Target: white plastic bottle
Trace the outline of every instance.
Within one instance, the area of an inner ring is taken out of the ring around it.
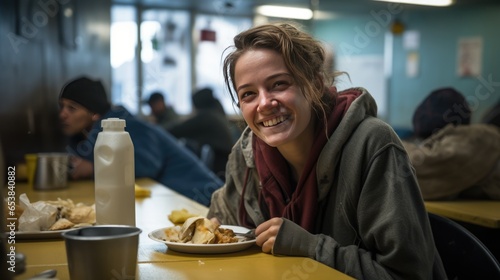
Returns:
[[[135,226],[135,182],[134,159],[134,148],[129,133],[124,129],[126,125],[125,120],[117,118],[110,118],[102,120],[101,125],[103,129],[98,135],[94,149],[95,206],[96,208],[96,224],[100,225],[111,224],[115,224]]]

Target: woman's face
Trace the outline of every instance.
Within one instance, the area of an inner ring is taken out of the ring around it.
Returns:
[[[254,49],[246,52],[236,61],[234,74],[235,84],[241,111],[246,122],[255,134],[270,146],[277,147],[288,144],[296,144],[307,143],[313,136],[314,127],[312,123],[312,108],[288,70],[281,55],[273,50],[263,49]]]

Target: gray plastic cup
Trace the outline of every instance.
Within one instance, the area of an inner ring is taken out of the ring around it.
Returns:
[[[136,279],[136,274],[137,260],[140,229],[136,227],[121,225],[103,225],[80,228],[68,231],[62,234],[65,240],[66,250],[70,279],[74,280],[87,279],[91,280],[100,279]]]

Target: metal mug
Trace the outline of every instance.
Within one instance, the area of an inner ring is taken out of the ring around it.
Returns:
[[[140,228],[123,225],[100,225],[76,229],[65,232],[62,235],[65,240],[66,252],[67,256],[70,279],[75,280],[114,279],[136,279],[136,273],[139,239],[139,235],[142,231]]]
[[[35,174],[34,179],[34,189],[39,190],[44,190],[61,189],[67,187],[69,155],[64,153],[38,153],[37,158]]]

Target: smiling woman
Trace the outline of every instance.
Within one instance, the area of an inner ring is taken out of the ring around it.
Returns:
[[[234,147],[229,159],[225,186],[213,194],[208,217],[217,219],[223,224],[233,224],[255,229],[256,242],[264,252],[279,255],[305,256],[319,261],[358,279],[445,279],[442,263],[434,245],[430,227],[416,179],[400,139],[388,125],[377,118],[376,104],[371,95],[363,88],[353,88],[338,92],[332,84],[336,75],[326,68],[326,57],[321,43],[291,24],[275,23],[255,27],[241,33],[234,38],[234,47],[224,61],[224,75],[227,87],[234,101],[239,107],[248,126]]]
[[[273,147],[277,147],[282,151],[287,148],[293,150],[297,147],[310,147],[313,140],[315,123],[312,117],[312,109],[290,74],[281,55],[276,51],[265,49],[259,49],[245,52],[235,65],[235,82],[241,111],[244,119],[255,134],[269,145]]]

